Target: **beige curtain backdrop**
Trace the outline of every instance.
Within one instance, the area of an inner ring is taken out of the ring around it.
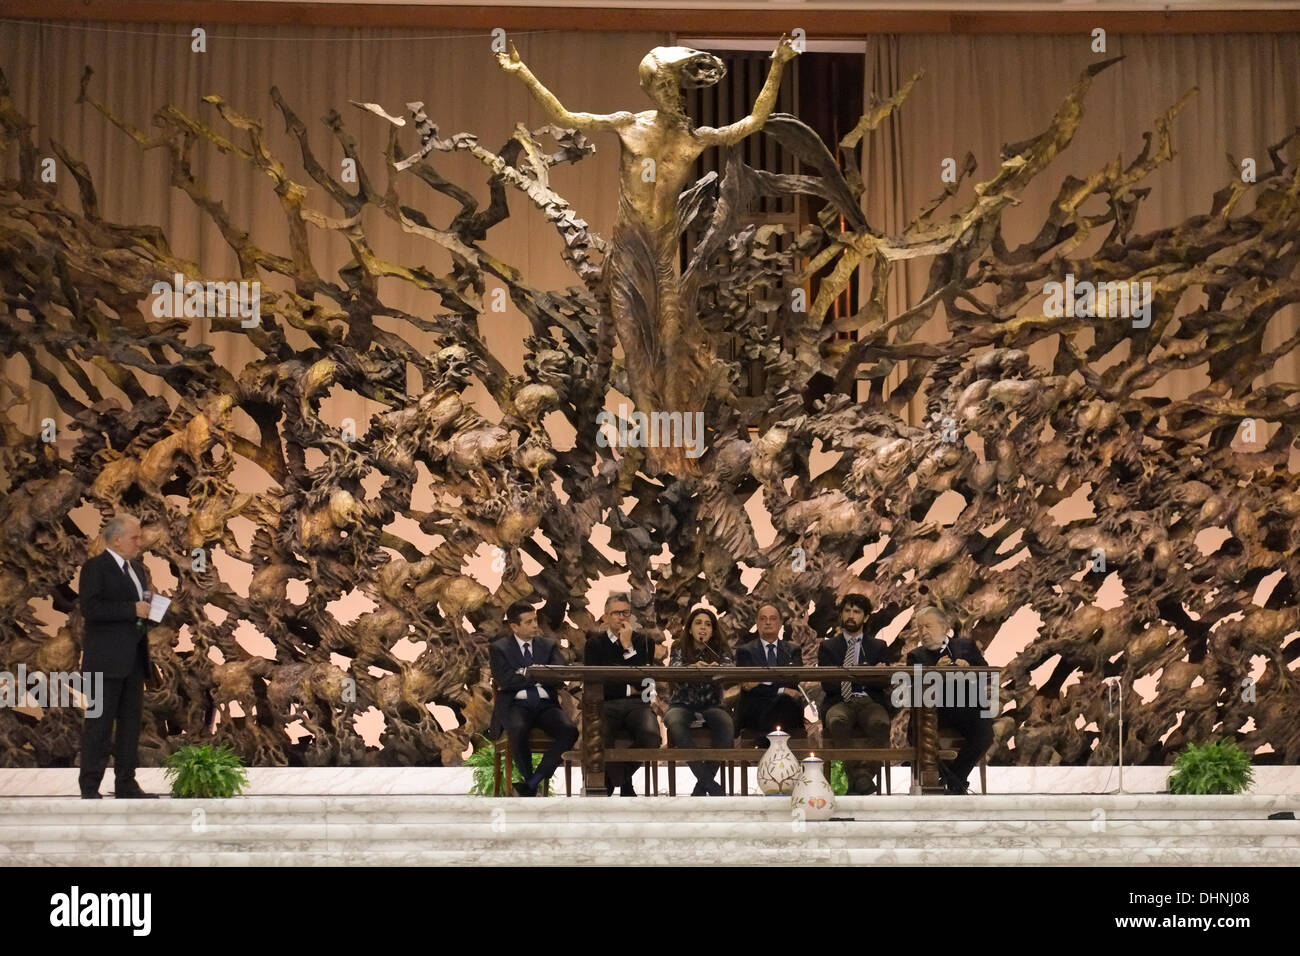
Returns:
[[[0,24],[0,59],[19,107],[35,125],[42,144],[57,138],[92,169],[105,219],[161,225],[176,250],[213,276],[234,275],[234,259],[217,231],[167,179],[161,151],[144,153],[96,112],[75,102],[83,65],[94,67],[93,94],[135,125],[149,132],[152,112],[168,102],[223,128],[201,96],[217,92],[244,114],[262,118],[270,147],[309,190],[313,206],[333,216],[328,200],[303,172],[267,92],[275,84],[309,127],[318,159],[336,171],[343,154],[318,119],[330,108],[338,109],[379,183],[388,124],[348,105],[349,100],[380,102],[392,114],[404,114],[406,102],[422,100],[443,136],[468,130],[496,150],[520,121],[535,127],[546,122],[521,85],[498,72],[485,35],[459,33],[420,38],[403,32],[221,27],[209,31],[206,54],[192,53],[188,32],[171,27]],[[1095,80],[1078,136],[1005,217],[1008,242],[1032,237],[1065,175],[1084,176],[1118,155],[1130,161],[1142,147],[1142,132],[1188,89],[1201,90],[1172,126],[1177,155],[1146,182],[1154,191],[1141,207],[1138,230],[1170,225],[1209,208],[1212,194],[1235,174],[1224,154],[1267,162],[1265,149],[1300,122],[1300,43],[1294,35],[1109,37],[1107,55],[1127,57]],[[973,152],[979,165],[974,182],[993,177],[1000,147],[1042,131],[1082,68],[1099,58],[1085,37],[873,37],[868,44],[867,90],[886,97],[918,69],[926,73],[902,108],[869,142],[863,164],[868,218],[876,228],[900,233],[923,202],[941,192],[940,162]],[[663,34],[534,34],[511,37],[532,69],[570,107],[599,112],[646,107],[635,69],[647,49],[668,40]],[[202,147],[194,171],[260,244],[286,251],[285,224],[268,179],[236,160]],[[509,223],[495,229],[485,247],[543,287],[575,284],[560,260],[558,237],[540,214],[514,193]],[[601,136],[594,158],[553,171],[553,184],[598,231],[609,234],[617,195],[617,143]],[[390,221],[375,217],[366,226],[380,256],[441,271],[450,265],[430,244],[404,234]],[[521,371],[526,322],[512,307],[505,315],[484,317],[482,334],[511,371]],[[190,340],[212,343],[219,358],[237,369],[255,354],[242,336],[195,325]],[[485,170],[468,156],[433,155],[441,173],[486,201]],[[8,411],[30,435],[45,416],[67,423],[45,389],[36,386],[29,405]],[[1033,633],[1034,620],[1014,618],[989,650],[992,663],[1006,663]],[[422,315],[439,310],[437,301],[394,281],[383,288],[385,302]],[[321,406],[326,421],[355,417],[359,434],[373,408],[343,392]],[[404,200],[444,223],[454,204],[411,182],[402,186]],[[312,229],[316,265],[330,275],[348,258],[345,243]],[[894,306],[913,300],[925,286],[926,263],[896,273]],[[1273,379],[1300,381],[1300,357],[1292,354],[1273,372]],[[1267,346],[1292,333],[1295,310],[1270,327]],[[1172,385],[1185,394],[1204,383],[1204,370],[1190,370]],[[761,542],[771,536],[758,496],[750,507]],[[77,208],[75,182],[62,171],[59,184],[63,201]],[[0,357],[11,377],[27,379],[24,359]],[[557,447],[570,447],[572,431],[553,414]],[[497,577],[485,561],[471,571],[490,587]],[[233,558],[221,575],[239,590],[241,575]],[[491,419],[499,413],[480,389],[479,409]],[[614,578],[596,583],[590,601],[621,582]],[[428,543],[413,526],[400,531],[422,547]],[[410,327],[401,328],[416,345],[433,346]],[[99,517],[87,507],[84,517],[93,533]],[[249,491],[265,478],[249,468]],[[942,335],[942,315],[924,333]],[[1040,348],[1033,360],[1046,365],[1052,356]],[[10,155],[5,175],[18,172]]]

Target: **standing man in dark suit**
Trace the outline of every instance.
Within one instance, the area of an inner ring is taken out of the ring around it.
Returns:
[[[920,634],[921,645],[907,654],[907,663],[925,666],[988,666],[974,640],[956,635],[954,626],[947,612],[933,605],[919,609],[914,618],[915,625]],[[968,779],[971,770],[987,751],[993,740],[992,718],[982,715],[978,706],[941,706],[938,710],[939,725],[961,733],[965,742],[950,765],[940,762],[940,775],[949,794],[967,794],[969,787]]]
[[[635,632],[632,622],[630,597],[623,592],[608,596],[601,621],[603,629],[588,633],[584,651],[584,664],[595,666],[650,666],[663,654],[663,649],[648,634]],[[639,748],[659,748],[661,741],[659,725],[651,705],[654,696],[652,683],[646,684],[632,675],[633,683],[607,682],[603,684],[603,738],[607,756],[612,752],[615,734],[622,728],[632,736],[634,745]],[[607,794],[612,795],[617,785],[621,796],[635,796],[633,785],[634,764],[606,762]]]
[[[114,757],[116,798],[152,798],[157,796],[143,791],[135,779],[145,679],[149,666],[146,630],[150,606],[145,597],[151,585],[140,557],[142,539],[140,522],[131,515],[116,515],[104,525],[105,551],[87,560],[80,571],[79,602],[85,625],[82,670],[103,673],[103,706],[99,717],[85,716],[79,782],[82,799],[100,798],[99,790],[111,747]]]
[[[562,681],[531,682],[523,674],[532,665],[557,665],[565,663],[563,652],[556,641],[541,636],[535,611],[528,603],[516,602],[507,609],[506,618],[512,634],[490,644],[491,673],[496,694],[490,735],[494,738],[505,728],[514,762],[524,779],[514,784],[515,792],[521,796],[536,796],[540,785],[551,778],[565,753],[578,739],[577,727],[559,705],[557,697]],[[533,772],[529,736],[535,726],[554,738],[537,769]]]
[[[871,686],[845,681],[826,681],[821,684],[825,694],[823,703],[824,725],[834,747],[849,747],[854,730],[858,729],[871,747],[888,748],[891,720],[887,694],[883,686]],[[885,642],[863,632],[865,622],[872,608],[864,594],[847,594],[840,603],[841,625],[834,635],[823,641],[818,651],[818,667],[871,666],[888,662],[888,647]],[[851,794],[870,794],[876,792],[877,786],[874,780],[881,766],[879,762],[855,762],[844,764]]]
[[[803,729],[804,698],[796,682],[755,681],[742,684],[737,716],[737,730],[754,729],[763,737],[778,727],[791,734]],[[782,625],[781,613],[773,604],[765,604],[759,609],[755,625],[758,637],[740,646],[735,655],[735,666],[756,667],[785,666],[803,666],[800,648],[792,642],[778,640]]]

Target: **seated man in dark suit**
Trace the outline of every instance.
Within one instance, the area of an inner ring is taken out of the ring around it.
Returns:
[[[607,599],[602,620],[605,628],[588,633],[584,653],[584,664],[595,666],[652,666],[665,651],[648,634],[633,631],[630,596],[616,592]],[[603,683],[603,738],[607,756],[612,751],[615,735],[621,728],[631,735],[635,746],[641,748],[659,748],[661,741],[659,725],[651,705],[653,685],[631,674],[629,683],[615,681]],[[605,768],[608,794],[613,795],[616,786],[622,796],[635,796],[632,780],[635,764],[607,762]]]
[[[987,666],[987,662],[972,639],[949,635],[953,626],[948,614],[938,607],[926,606],[917,611],[914,621],[922,644],[907,654],[906,663],[926,666]],[[961,733],[966,741],[951,764],[940,763],[940,773],[949,794],[966,794],[969,788],[968,779],[971,770],[986,752],[993,741],[992,718],[981,714],[979,706],[940,706],[938,710],[939,725]]]
[[[542,782],[550,779],[566,751],[573,747],[578,738],[578,729],[558,704],[557,695],[562,681],[532,682],[523,675],[529,666],[567,663],[557,641],[541,636],[535,610],[525,602],[516,602],[507,609],[506,618],[512,634],[490,644],[490,659],[493,683],[496,690],[491,734],[493,738],[505,728],[514,762],[524,779],[514,784],[515,792],[522,796],[535,796]],[[537,768],[533,772],[529,737],[533,728],[539,728],[554,738]]]
[[[756,681],[742,684],[736,722],[737,730],[753,729],[762,737],[778,728],[793,735],[802,731],[803,723],[804,698],[796,682]],[[803,666],[800,648],[794,642],[777,640],[783,623],[780,612],[774,605],[766,604],[759,609],[755,625],[758,637],[739,646],[735,656],[735,666],[758,667],[781,666]]]
[[[871,747],[888,747],[891,719],[887,693],[883,685],[871,686],[844,681],[829,681],[821,683],[825,694],[823,703],[824,725],[834,747],[847,747],[857,728]],[[888,663],[889,651],[885,642],[864,632],[864,626],[871,609],[868,599],[862,594],[848,594],[840,603],[841,626],[832,636],[823,641],[818,651],[818,667],[870,666]],[[870,794],[876,791],[874,778],[880,767],[878,762],[854,762],[845,764],[850,794]]]

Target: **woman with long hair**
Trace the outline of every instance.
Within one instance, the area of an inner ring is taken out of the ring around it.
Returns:
[[[715,682],[682,682],[673,684],[669,697],[669,707],[664,719],[671,747],[689,748],[694,745],[691,732],[692,724],[700,720],[709,731],[711,747],[717,749],[733,747],[735,738],[734,725],[730,714],[723,705],[722,691]],[[698,606],[688,614],[682,634],[674,636],[668,666],[708,666],[731,665],[733,658],[724,639],[716,615],[706,608]],[[692,796],[725,795],[725,790],[716,779],[719,763],[711,761],[693,761],[689,765],[697,780]]]

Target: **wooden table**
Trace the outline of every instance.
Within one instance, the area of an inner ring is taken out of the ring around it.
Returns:
[[[789,666],[767,667],[712,666],[708,667],[537,665],[528,668],[526,676],[534,680],[545,679],[582,682],[580,747],[584,780],[583,793],[588,796],[606,796],[603,730],[603,681],[629,683],[635,688],[685,682],[749,683],[757,680],[786,682],[825,682],[851,680],[856,683],[891,688],[894,673],[902,672],[914,677],[927,671],[1001,674],[997,667],[954,666],[921,668],[915,665],[896,664],[887,666],[841,667]],[[938,717],[936,707],[915,707],[918,718],[915,739],[915,761],[922,793],[937,793],[945,790],[938,769]]]

